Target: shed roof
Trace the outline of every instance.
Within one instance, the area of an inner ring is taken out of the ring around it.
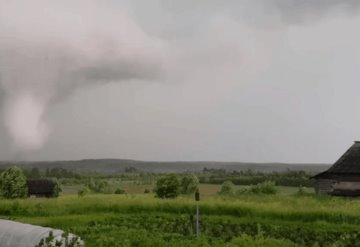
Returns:
[[[28,191],[30,195],[35,194],[52,194],[54,193],[54,189],[56,185],[56,182],[50,179],[30,179],[28,180],[27,181]]]
[[[359,178],[360,180],[360,141],[355,141],[353,145],[335,162],[333,166],[332,166],[326,171],[316,175],[314,178],[320,178],[341,177],[345,176],[348,178]]]

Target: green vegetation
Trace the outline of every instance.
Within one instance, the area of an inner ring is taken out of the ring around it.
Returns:
[[[27,196],[27,189],[26,178],[23,172],[23,170],[17,167],[11,167],[3,171],[0,175],[0,195],[1,195],[6,198],[22,198]]]
[[[198,189],[199,183],[199,182],[198,178],[194,175],[186,175],[182,177],[180,181],[180,192],[183,194],[191,194],[196,193],[194,192]]]
[[[78,192],[78,196],[80,197],[84,197],[86,195],[90,192],[89,188],[87,186],[83,186]]]
[[[235,190],[235,188],[234,184],[230,181],[226,181],[222,184],[221,188],[221,192],[220,190],[219,194],[224,195],[230,195],[234,194]]]
[[[20,162],[0,161],[0,169],[11,166],[16,166],[28,169],[35,167],[39,168],[44,174],[46,170],[57,169],[61,169],[82,174],[89,173],[114,174],[135,171],[149,173],[169,173],[194,172],[200,172],[204,170],[223,170],[228,172],[231,171],[247,171],[267,173],[276,172],[282,173],[288,171],[306,171],[306,173],[315,173],[320,172],[329,168],[330,164],[297,164],[275,163],[260,163],[238,162],[169,162],[143,161],[120,159],[83,159],[85,160],[69,161],[55,161],[33,162]],[[48,173],[46,176],[51,177],[52,175]],[[60,175],[59,177],[64,177],[64,175]]]
[[[81,247],[84,245],[83,244],[79,239],[78,237],[69,237],[69,234],[65,233],[63,234],[61,239],[60,240],[56,240],[54,236],[52,231],[51,230],[49,234],[46,238],[42,238],[39,243],[34,247],[54,247],[52,246],[61,247]]]
[[[101,193],[110,194],[112,193],[112,189],[109,184],[106,180],[101,180],[97,179],[95,180],[92,178],[90,178],[89,182],[87,182],[86,186],[92,191],[96,193]]]
[[[40,198],[12,199],[0,198],[0,217],[28,223],[62,229],[80,236],[89,247],[138,246],[150,247],[154,246],[212,246],[219,247],[252,246],[256,247],[265,246],[290,246],[294,247],[311,246],[339,247],[344,246],[360,246],[360,200],[315,195],[313,189],[297,183],[312,175],[304,172],[264,173],[255,172],[229,172],[213,169],[195,173],[166,174],[162,173],[145,173],[128,166],[126,172],[117,174],[85,173],[80,174],[62,169],[32,169],[26,172],[28,177],[43,178],[50,174],[57,175],[63,191],[58,198],[44,199]],[[201,238],[196,239],[195,230],[196,203],[193,194],[198,188],[201,194],[200,209]],[[293,187],[277,185],[279,181],[290,181]],[[210,184],[200,183],[205,180],[213,181],[224,181]],[[245,184],[238,183],[247,180]]]
[[[215,184],[221,184],[227,181],[231,181],[236,185],[254,185],[270,181],[279,186],[297,186],[313,187],[313,183],[314,181],[309,178],[316,174],[302,171],[296,171],[274,172],[254,172],[253,170],[241,171],[235,171],[229,172],[225,170],[221,169],[205,169],[199,176],[200,183]]]
[[[79,235],[90,246],[170,246],[166,244],[171,242],[173,246],[357,246],[360,240],[360,202],[356,200],[327,197],[320,197],[312,195],[300,196],[295,193],[291,195],[285,195],[280,192],[276,195],[260,194],[247,194],[231,196],[211,196],[203,197],[200,203],[202,239],[196,240],[194,235],[195,213],[195,203],[193,198],[188,196],[180,196],[176,199],[166,200],[155,198],[153,194],[123,195],[89,194],[81,199],[75,195],[64,195],[54,199],[32,199],[2,200],[0,210],[2,217],[8,218],[24,222],[59,228]]]
[[[114,193],[117,194],[126,194],[126,191],[122,189],[118,188],[119,189],[116,189]]]
[[[180,193],[180,183],[177,176],[175,175],[168,175],[158,179],[155,186],[154,191],[159,198],[176,198]]]
[[[275,194],[277,193],[277,189],[274,182],[267,181],[265,182],[254,185],[249,188],[244,188],[237,191],[238,194],[244,194],[248,193],[259,194]],[[301,186],[300,188],[302,192],[305,193]]]

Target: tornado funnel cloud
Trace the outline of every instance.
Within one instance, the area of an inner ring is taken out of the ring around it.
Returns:
[[[42,0],[35,2],[29,2],[17,0],[11,1],[0,0],[0,89],[2,93],[1,104],[3,108],[3,119],[9,135],[17,152],[42,149],[49,135],[49,127],[45,119],[48,110],[54,102],[59,102],[76,90],[93,84],[112,82],[121,82],[133,79],[153,79],[159,70],[162,45],[160,41],[147,35],[137,23],[120,8],[115,10],[99,1],[73,1],[67,0],[56,2]]]
[[[42,147],[49,133],[49,129],[43,118],[46,111],[47,102],[37,97],[30,92],[22,92],[17,94],[6,102],[5,123],[7,129],[13,141],[14,146],[20,149],[29,151],[38,149]]]

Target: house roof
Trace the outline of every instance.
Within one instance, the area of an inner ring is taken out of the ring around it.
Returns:
[[[324,178],[337,177],[341,177],[345,176],[349,178],[354,178],[358,177],[360,180],[360,141],[355,141],[353,145],[341,156],[339,160],[336,161],[333,166],[332,166],[326,171],[316,175],[312,178]]]
[[[28,191],[30,195],[37,194],[52,194],[56,185],[55,181],[54,181],[50,179],[29,179],[28,181],[27,179]]]

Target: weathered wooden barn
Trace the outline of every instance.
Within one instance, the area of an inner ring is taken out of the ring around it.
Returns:
[[[60,191],[60,188],[56,180],[50,179],[28,179],[27,182],[28,189],[28,193],[30,197],[34,196],[35,197],[57,197]]]
[[[320,194],[325,194],[341,196],[360,196],[360,141],[356,141],[345,153],[338,161],[326,171],[319,174],[313,177],[315,180],[315,191]]]

